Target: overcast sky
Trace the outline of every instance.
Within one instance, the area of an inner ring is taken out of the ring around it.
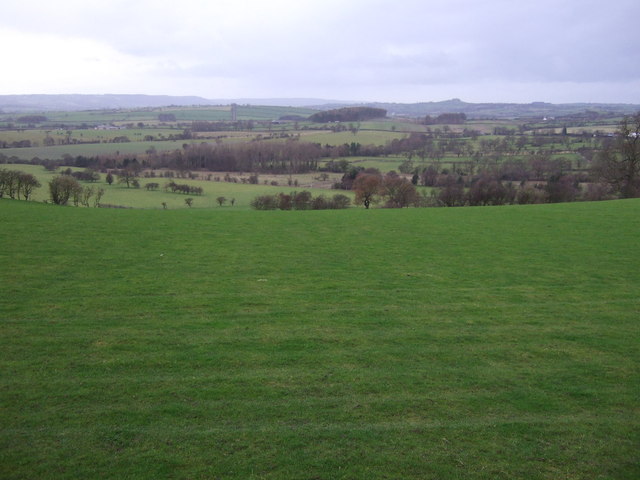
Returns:
[[[457,98],[471,102],[605,102],[640,103],[640,30],[638,26],[640,4],[638,0],[593,1],[587,0],[260,0],[69,0],[61,1],[3,0],[0,17],[1,58],[0,94],[59,93],[133,93],[201,96],[207,98],[280,98],[306,97],[345,100],[408,102],[435,101]]]

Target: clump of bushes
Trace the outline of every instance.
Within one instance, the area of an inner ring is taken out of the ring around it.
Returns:
[[[13,199],[19,198],[23,196],[25,200],[29,200],[34,189],[39,188],[41,184],[34,175],[15,170],[0,169],[0,198],[2,198],[6,195]]]
[[[307,191],[293,192],[289,194],[281,193],[273,195],[261,195],[254,198],[250,203],[251,207],[257,210],[312,210],[335,209],[344,209],[350,206],[351,201],[348,196],[341,194],[336,194],[331,197],[320,195],[313,197],[311,193]]]
[[[173,193],[191,194],[202,195],[203,193],[203,187],[192,186],[187,184],[177,184],[173,181],[165,184],[165,191],[170,191]]]

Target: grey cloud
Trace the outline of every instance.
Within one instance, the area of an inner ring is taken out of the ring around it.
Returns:
[[[29,3],[7,0],[0,26],[35,33],[44,32],[79,39],[91,39],[107,44],[117,51],[152,65],[151,74],[163,85],[175,85],[175,90],[184,91],[190,82],[204,90],[208,80],[247,89],[232,95],[250,97],[254,91],[263,95],[284,96],[289,95],[318,96],[318,92],[333,92],[334,99],[360,91],[377,92],[382,96],[415,89],[424,92],[465,91],[487,89],[487,85],[512,85],[515,93],[525,84],[547,85],[554,96],[562,84],[600,85],[603,89],[640,82],[640,54],[637,49],[636,0],[620,0],[611,5],[593,0],[517,2],[510,0],[403,0],[299,1],[275,0],[271,2],[222,0],[215,2],[187,0],[177,3],[112,1],[97,5],[76,0],[63,12],[57,4],[44,4],[38,9]],[[199,91],[190,93],[206,96],[220,96],[220,91]],[[132,90],[136,90],[143,78],[132,78]]]

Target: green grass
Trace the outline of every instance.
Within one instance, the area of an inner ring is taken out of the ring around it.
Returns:
[[[313,196],[322,195],[330,197],[338,193],[345,194],[353,198],[353,192],[345,192],[325,189],[289,186],[282,182],[282,176],[280,186],[262,185],[256,185],[222,182],[195,181],[182,179],[140,179],[141,186],[148,182],[155,182],[160,184],[161,188],[156,191],[147,191],[143,188],[137,189],[129,188],[120,184],[109,187],[100,185],[107,190],[102,201],[110,204],[126,206],[134,208],[161,209],[164,201],[169,209],[177,209],[188,208],[185,203],[185,198],[193,197],[193,208],[220,208],[216,198],[223,195],[228,201],[222,209],[245,210],[250,208],[251,201],[258,195],[271,195],[305,190],[310,192]],[[162,186],[172,180],[179,184],[188,184],[201,187],[205,190],[203,195],[188,195],[165,192]],[[229,202],[231,198],[235,198],[236,202],[232,208]]]
[[[319,132],[303,132],[300,139],[307,142],[334,145],[350,144],[354,142],[363,145],[384,145],[394,139],[399,139],[407,134],[400,132],[365,130],[360,130],[355,134],[348,131],[342,132],[321,131]]]
[[[70,140],[80,142],[87,142],[91,141],[108,142],[116,137],[127,136],[132,142],[137,141],[141,141],[147,134],[156,137],[168,137],[171,135],[178,135],[182,133],[184,129],[172,128],[125,128],[116,130],[78,129],[70,130]],[[57,143],[66,139],[67,135],[67,130],[55,129],[48,130],[42,129],[27,129],[25,130],[8,130],[0,131],[0,140],[9,143],[16,141],[27,140],[38,143],[38,145],[44,144],[44,140],[48,134]]]
[[[192,143],[188,141],[181,140],[177,141],[135,141],[124,143],[105,143],[91,144],[59,145],[48,147],[41,146],[37,147],[15,148],[8,148],[0,150],[0,153],[9,158],[14,157],[23,160],[29,161],[34,158],[56,160],[63,159],[67,154],[73,157],[82,156],[113,155],[126,154],[130,155],[141,154],[152,147],[159,151],[170,151],[182,148],[183,143]]]
[[[111,186],[105,182],[105,175],[101,174],[101,180],[94,183],[80,182],[82,186],[91,186],[96,189],[101,188],[105,191],[100,203],[134,208],[151,209],[164,209],[162,202],[166,203],[168,209],[180,209],[189,208],[185,203],[185,199],[189,197],[194,198],[192,208],[215,208],[249,210],[251,201],[258,195],[273,195],[281,192],[286,193],[305,190],[310,192],[314,196],[323,195],[330,197],[338,193],[346,195],[353,199],[354,195],[351,191],[330,190],[314,186],[319,183],[315,174],[301,174],[291,175],[292,181],[298,180],[299,185],[288,186],[289,175],[259,175],[260,184],[256,185],[219,181],[192,180],[177,178],[138,178],[141,188],[129,188],[117,182],[117,178]],[[37,177],[42,186],[34,190],[31,200],[37,202],[50,201],[48,183],[59,174],[60,169],[55,172],[47,171],[43,166],[20,164],[0,164],[0,169],[17,170],[32,174]],[[190,195],[171,193],[164,190],[164,185],[172,181],[181,184],[189,184],[203,188],[203,195]],[[150,192],[144,188],[147,183],[159,183],[160,189]],[[334,183],[340,180],[342,174],[330,174],[328,184]],[[228,201],[221,208],[216,199],[223,195]],[[230,172],[231,177],[242,178],[250,175],[236,172]],[[224,178],[224,173],[217,172],[210,175]],[[234,206],[229,205],[232,198],[236,200]],[[279,182],[277,186],[272,186],[271,181]],[[199,171],[199,175],[206,177],[205,173]],[[72,170],[85,170],[78,167]],[[263,185],[266,179],[269,185]]]
[[[47,124],[56,125],[62,124],[75,125],[85,123],[89,125],[95,125],[103,123],[112,123],[119,124],[143,122],[156,122],[160,113],[173,113],[178,121],[204,120],[209,121],[231,121],[230,106],[175,107],[103,110],[48,112],[44,113],[48,120]],[[245,120],[251,119],[258,120],[268,120],[277,119],[284,115],[294,115],[307,116],[313,114],[316,110],[305,108],[277,106],[239,105],[237,111],[238,119]],[[14,114],[0,114],[0,122],[15,122],[15,117],[21,116]]]
[[[408,158],[401,156],[387,156],[385,157],[346,157],[346,159],[356,167],[371,168],[376,168],[382,172],[387,172],[391,170],[398,172],[399,166]]]
[[[106,142],[116,136],[127,136],[131,142],[119,143],[86,143],[65,145],[43,146],[42,142],[45,137],[44,130],[30,130],[21,132],[11,131],[0,132],[0,139],[9,142],[21,140],[37,141],[39,146],[0,149],[0,154],[24,160],[30,160],[36,157],[43,159],[62,159],[65,155],[78,156],[91,156],[111,154],[141,154],[152,147],[159,151],[170,151],[182,148],[184,143],[197,143],[221,136],[224,142],[238,143],[250,141],[258,135],[268,136],[270,132],[263,130],[256,130],[252,132],[197,132],[198,139],[190,140],[159,140],[147,141],[143,140],[145,135],[160,136],[179,135],[183,130],[151,128],[152,129],[131,129],[110,131],[74,130],[72,136],[80,141],[99,139]],[[353,142],[363,145],[383,145],[396,138],[401,138],[407,134],[400,132],[361,130],[355,134],[348,132],[314,131],[301,131],[300,141],[333,145],[349,144]],[[64,131],[57,130],[50,134],[55,140],[64,137]],[[281,131],[276,127],[273,133]],[[273,141],[282,141],[281,138]]]
[[[139,130],[125,130],[98,132],[100,131],[89,131],[80,138],[81,130],[74,130],[73,138],[88,139],[100,138],[103,143],[84,143],[64,145],[43,146],[39,140],[39,146],[15,148],[13,147],[0,149],[0,153],[8,158],[13,157],[29,161],[34,158],[57,160],[62,159],[67,155],[74,157],[79,156],[114,155],[129,155],[142,154],[151,148],[161,151],[168,151],[181,150],[184,144],[197,144],[215,139],[219,139],[227,143],[236,143],[252,141],[259,134],[255,132],[197,132],[197,138],[189,140],[165,140],[171,135],[179,135],[184,130],[172,129],[143,129]],[[121,135],[129,136],[130,142],[116,143],[109,142],[108,140]],[[22,139],[31,139],[37,135],[37,130],[24,132]],[[6,140],[13,141],[15,137],[10,137],[16,132],[5,132]],[[143,140],[146,134],[156,136],[156,140]],[[160,139],[158,135],[164,135],[164,139]],[[60,137],[56,133],[54,138]],[[41,139],[45,137],[43,133]]]
[[[630,201],[487,208],[273,212],[214,210],[104,210],[59,207],[0,199],[0,319],[0,476],[4,479],[148,478],[205,479],[381,479],[385,478],[422,479],[630,479],[639,478],[639,265],[640,201]]]

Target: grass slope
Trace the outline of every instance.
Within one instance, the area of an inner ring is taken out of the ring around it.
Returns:
[[[640,394],[638,334],[640,271],[637,255],[640,201],[487,208],[281,212],[182,210],[161,211],[80,209],[4,200],[0,202],[0,281],[4,289],[0,301],[0,476],[4,479],[40,478],[329,479],[435,478],[618,479],[640,477],[638,399]]]

